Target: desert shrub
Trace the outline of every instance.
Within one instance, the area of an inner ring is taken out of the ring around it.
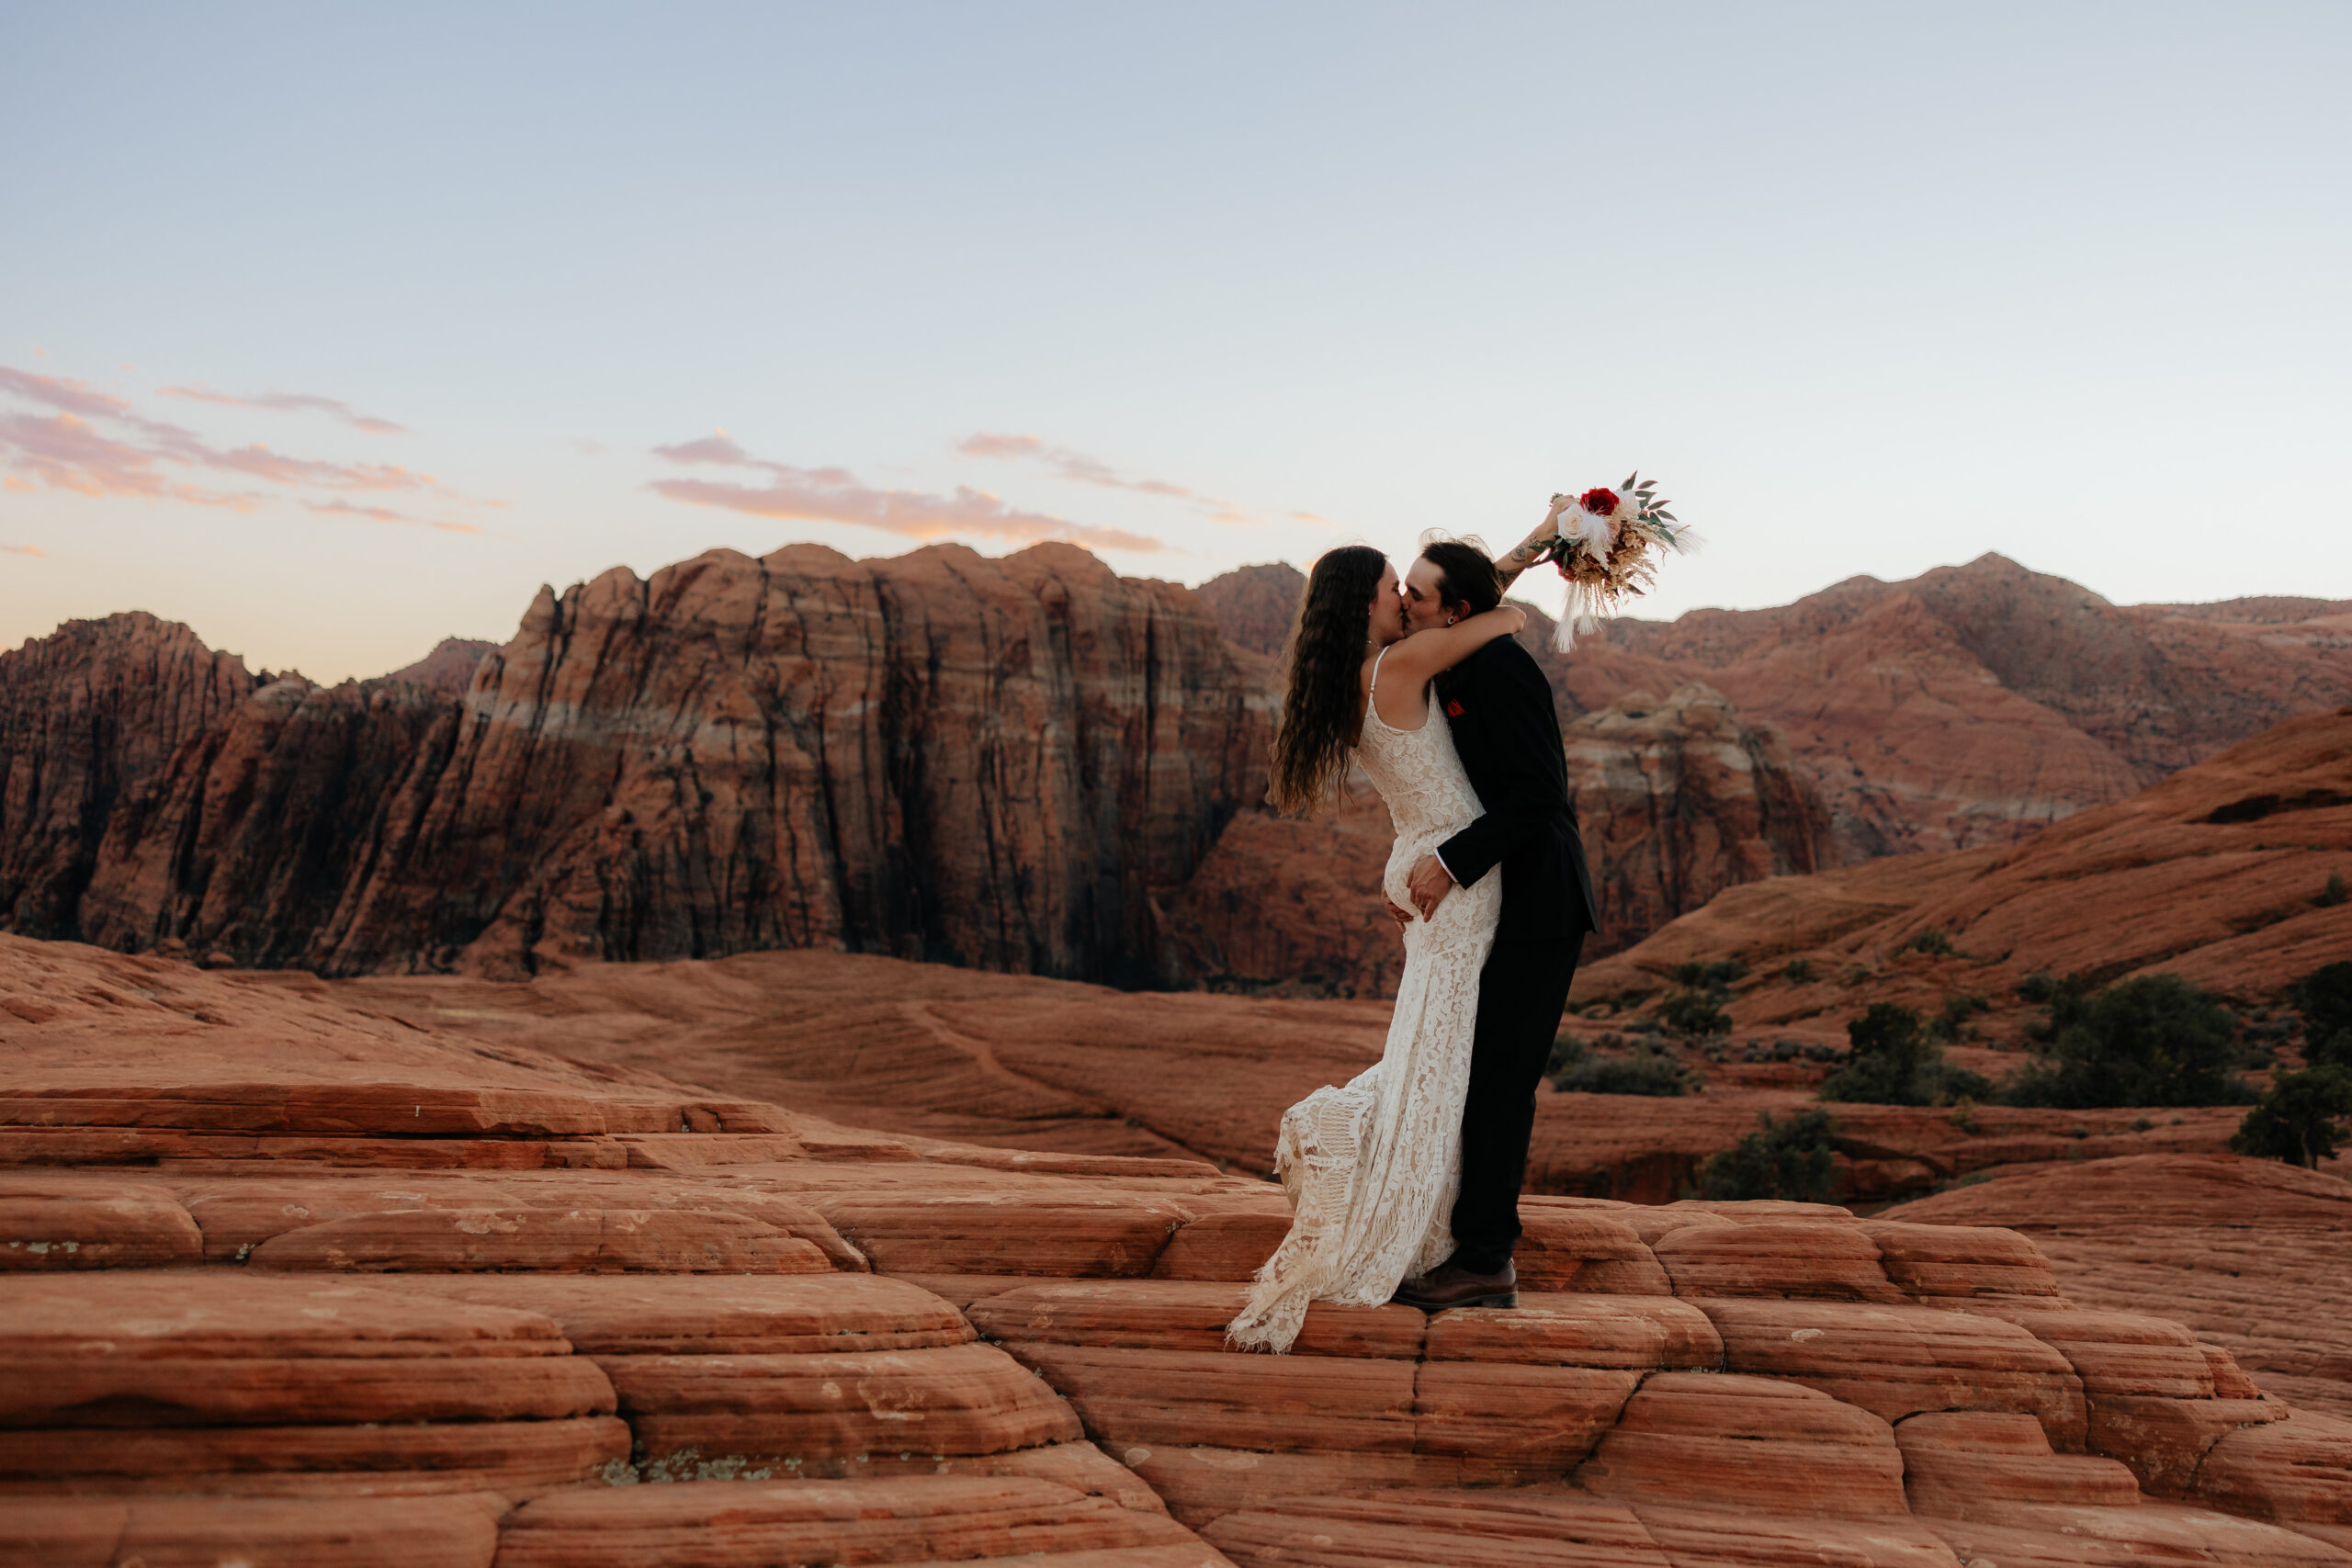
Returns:
[[[2233,1017],[2210,994],[2175,975],[2143,976],[2095,993],[2074,978],[2059,983],[2050,999],[2050,1019],[2035,1032],[2036,1059],[2004,1086],[2003,1098],[2014,1105],[2067,1109],[2123,1106],[2180,1106],[2246,1103],[2255,1098],[2250,1087],[2233,1072],[2238,1055]]]
[[[2344,1125],[2352,1116],[2352,1070],[2325,1065],[2301,1072],[2280,1075],[2245,1117],[2228,1145],[2233,1151],[2256,1157],[2275,1159],[2313,1169],[2321,1158],[2334,1158],[2337,1145],[2352,1135]]]
[[[2352,1068],[2352,962],[2338,962],[2320,967],[2290,988],[2290,996],[2303,1018],[2305,1059],[2309,1065],[2329,1064]]]
[[[2016,988],[2018,998],[2031,1005],[2048,1005],[2060,990],[2062,984],[2045,969],[2030,973],[2021,978]]]
[[[1697,1036],[1721,1034],[1728,1032],[1732,1021],[1720,1004],[1720,998],[1710,991],[1686,988],[1670,993],[1658,1008],[1658,1021],[1679,1034]]]
[[[1963,1098],[1981,1099],[1990,1095],[1992,1085],[1980,1075],[1953,1067],[1943,1062],[1942,1050],[1924,1031],[1918,1013],[1896,1003],[1876,1002],[1848,1026],[1849,1050],[1845,1065],[1823,1082],[1818,1092],[1822,1100],[1868,1103],[1911,1105],[1948,1104]]]
[[[1955,991],[1947,997],[1939,1016],[1927,1026],[1929,1038],[1947,1043],[1957,1041],[1966,1021],[1978,1013],[1988,1010],[1989,1003],[1981,996],[1968,991]]]
[[[1738,1144],[1710,1157],[1702,1172],[1702,1191],[1707,1198],[1716,1200],[1786,1199],[1807,1201],[1825,1201],[1828,1192],[1835,1141],[1835,1122],[1827,1112],[1815,1110],[1799,1112],[1779,1122],[1768,1112],[1759,1113],[1759,1129],[1744,1136]]]
[[[1727,1033],[1733,1022],[1723,1006],[1730,999],[1730,985],[1747,975],[1746,965],[1736,960],[1724,960],[1708,963],[1684,963],[1672,971],[1678,988],[1668,993],[1657,1009],[1657,1021],[1680,1036],[1701,1038]]]
[[[1949,933],[1939,928],[1932,928],[1917,933],[1905,944],[1904,950],[1936,956],[1953,956],[1956,951]]]
[[[1575,1035],[1564,1033],[1556,1036],[1550,1052],[1544,1076],[1556,1082],[1557,1077],[1585,1059],[1587,1052],[1583,1042]]]
[[[1790,961],[1782,970],[1782,979],[1791,984],[1809,984],[1815,977],[1815,967],[1809,960],[1800,958]]]
[[[2340,871],[2331,870],[2315,902],[2322,908],[2332,908],[2344,904],[2347,897],[2346,882]]]
[[[1555,1089],[1568,1092],[1670,1097],[1687,1095],[1702,1086],[1697,1077],[1671,1055],[1647,1045],[1639,1045],[1631,1057],[1584,1056],[1550,1077]]]

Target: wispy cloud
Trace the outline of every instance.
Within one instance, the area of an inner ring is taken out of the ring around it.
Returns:
[[[430,492],[447,500],[461,500],[430,475],[398,464],[346,463],[292,456],[258,443],[232,447],[216,445],[184,426],[145,416],[126,399],[74,379],[0,366],[0,403],[29,404],[42,412],[0,411],[0,466],[10,490],[44,488],[94,497],[123,496],[249,511],[270,498],[266,491],[214,488],[200,481],[206,476],[224,476],[290,491],[341,493]],[[367,509],[305,503],[311,511],[366,516]],[[259,407],[254,401],[213,394],[199,400]],[[479,532],[462,525],[425,524],[453,531]],[[300,406],[325,405],[334,400],[303,397]]]
[[[0,366],[0,389],[33,402],[89,417],[111,417],[128,412],[130,405],[123,399],[90,388],[86,383],[65,378],[51,377]]]
[[[307,501],[302,503],[307,510],[321,513],[353,517],[390,524],[426,527],[441,531],[464,534],[480,534],[482,529],[471,524],[417,517],[379,505],[356,505],[339,497],[326,502]]]
[[[1249,513],[1235,504],[1164,479],[1129,478],[1099,458],[1070,448],[1054,446],[1036,436],[980,432],[961,442],[957,450],[967,456],[989,459],[1032,461],[1044,464],[1061,479],[1101,488],[1125,491],[1187,502],[1222,521],[1249,521]]]
[[[20,545],[0,545],[0,554],[6,554],[38,558],[45,557],[46,552],[35,547]]]
[[[372,434],[405,434],[411,432],[394,422],[357,412],[343,400],[314,394],[267,392],[248,397],[227,393],[200,385],[159,389],[160,395],[221,406],[278,412],[311,412],[323,413],[356,429]]]
[[[1021,510],[987,492],[960,484],[951,495],[868,487],[840,468],[807,468],[754,457],[723,432],[694,441],[653,448],[654,455],[679,466],[711,466],[752,470],[764,477],[755,483],[684,478],[655,479],[649,488],[669,499],[773,518],[854,524],[924,539],[962,533],[1025,543],[1061,539],[1096,548],[1152,553],[1167,547],[1159,538],[1121,530],[1087,525],[1048,514]]]

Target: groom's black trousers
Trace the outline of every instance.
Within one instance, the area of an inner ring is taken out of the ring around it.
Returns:
[[[1524,1177],[1535,1109],[1535,1090],[1547,1066],[1584,938],[1579,931],[1506,942],[1498,938],[1481,974],[1470,1081],[1464,1119],[1461,1184],[1450,1223],[1457,1247],[1452,1261],[1473,1273],[1496,1274],[1510,1261],[1520,1233],[1518,1201]]]

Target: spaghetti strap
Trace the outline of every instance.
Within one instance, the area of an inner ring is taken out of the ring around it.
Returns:
[[[1366,713],[1373,712],[1380,665],[1392,643],[1382,647],[1375,654],[1371,680],[1367,684],[1366,704]]]

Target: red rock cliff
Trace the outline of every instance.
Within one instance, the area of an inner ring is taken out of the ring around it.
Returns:
[[[0,655],[0,927],[42,935],[79,936],[78,907],[111,815],[126,792],[162,765],[184,741],[214,729],[257,684],[238,656],[209,650],[187,627],[134,611],[96,621],[68,621],[50,636]]]
[[[518,974],[546,960],[703,955],[775,946],[840,946],[1033,973],[1132,980],[1160,978],[1154,894],[1187,879],[1247,788],[1256,719],[1232,658],[1189,592],[1168,584],[1121,580],[1081,550],[1050,544],[997,561],[949,546],[864,564],[819,547],[793,547],[761,559],[717,551],[640,580],[623,570],[533,604],[514,639],[484,662],[459,700],[401,681],[322,689],[291,680],[259,690],[209,727],[187,720],[164,761],[111,812],[76,919],[91,941],[343,972],[465,965]]]

